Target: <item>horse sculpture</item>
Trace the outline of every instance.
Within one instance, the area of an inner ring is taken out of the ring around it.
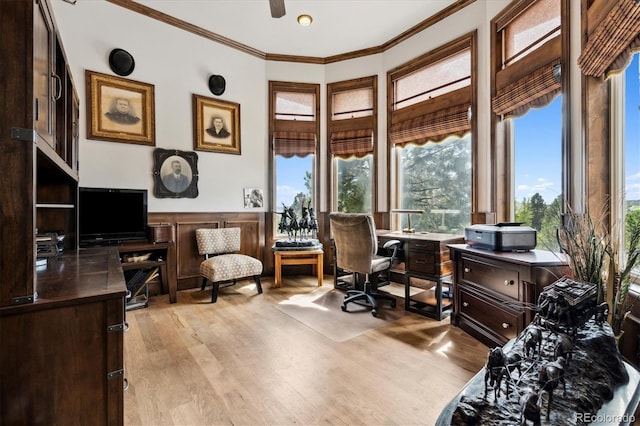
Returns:
[[[520,410],[520,425],[522,426],[526,425],[528,421],[532,421],[535,426],[540,425],[541,417],[541,412],[539,402],[539,396],[537,391],[533,389],[529,388],[524,393],[520,399],[521,412]]]
[[[524,346],[525,356],[530,359],[530,351],[533,358],[536,354],[536,349],[539,355],[541,354],[542,342],[542,332],[540,328],[532,324],[527,327],[524,336]]]
[[[489,385],[494,389],[495,401],[497,401],[500,394],[500,388],[503,377],[506,373],[506,357],[501,347],[495,347],[489,351],[487,361],[485,368],[485,392],[484,396],[486,400]],[[507,396],[509,392],[509,385],[507,381]]]
[[[565,359],[561,357],[555,361],[547,363],[541,366],[539,371],[538,382],[541,391],[546,391],[548,395],[547,409],[546,414],[546,419],[549,421],[550,411],[553,401],[553,393],[561,382],[563,386],[563,396],[566,396],[565,367]]]

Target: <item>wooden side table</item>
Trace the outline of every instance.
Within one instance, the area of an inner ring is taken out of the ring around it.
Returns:
[[[318,282],[318,286],[322,286],[323,282],[323,250],[322,245],[311,247],[305,247],[301,250],[288,248],[284,249],[274,246],[273,249],[275,257],[275,281],[274,288],[278,288],[281,287],[282,277],[282,265],[312,265],[313,269],[313,274],[317,276]]]

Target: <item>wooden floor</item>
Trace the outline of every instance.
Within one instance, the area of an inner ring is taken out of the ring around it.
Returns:
[[[211,291],[189,290],[178,292],[178,303],[170,304],[166,295],[152,297],[148,308],[126,312],[129,330],[125,335],[125,369],[129,387],[124,396],[125,425],[317,425],[321,424],[376,425],[432,425],[442,409],[460,389],[485,364],[488,348],[450,324],[448,319],[437,321],[409,312],[400,319],[344,342],[335,342],[275,308],[276,303],[313,290],[317,283],[315,277],[283,277],[283,288],[273,289],[273,278],[263,279],[264,294],[258,296],[251,280],[222,290],[216,304],[210,304]],[[347,322],[350,314],[336,309],[335,315],[344,315]],[[325,276],[325,286],[332,286],[332,276]]]

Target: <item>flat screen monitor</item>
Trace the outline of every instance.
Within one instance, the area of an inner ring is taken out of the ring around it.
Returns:
[[[104,245],[114,245],[126,240],[143,239],[147,237],[147,189],[139,189],[95,188],[79,187],[79,240],[80,246]]]

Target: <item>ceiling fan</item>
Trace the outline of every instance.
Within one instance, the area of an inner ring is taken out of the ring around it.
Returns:
[[[270,7],[271,11],[271,16],[274,18],[279,18],[285,15],[285,9],[284,0],[269,0]]]

